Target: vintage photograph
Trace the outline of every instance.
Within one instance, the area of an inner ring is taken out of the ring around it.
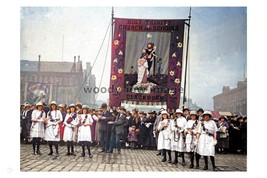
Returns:
[[[43,7],[20,7],[20,172],[173,172],[247,172],[247,7],[241,7]]]

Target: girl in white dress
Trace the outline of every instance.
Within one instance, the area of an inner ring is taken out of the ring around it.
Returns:
[[[63,139],[66,143],[67,141],[67,152],[66,156],[70,156],[71,155],[76,156],[76,154],[74,152],[74,140],[75,136],[74,132],[74,128],[77,127],[78,123],[79,123],[77,115],[75,111],[75,106],[74,104],[70,104],[68,110],[67,108],[67,113],[64,122],[65,127],[64,132]],[[71,148],[71,152],[70,150]]]
[[[60,140],[60,133],[59,122],[60,124],[63,120],[61,112],[57,109],[57,103],[54,101],[53,100],[50,104],[50,110],[47,114],[47,120],[45,128],[45,140],[48,141],[49,149],[50,147],[50,153],[47,155],[52,155],[53,153],[52,145],[53,146],[54,144],[56,151],[56,157],[60,156],[59,155],[58,148],[58,143]]]
[[[91,153],[90,148],[91,140],[92,142],[91,135],[91,130],[90,126],[93,124],[93,120],[90,114],[89,113],[89,107],[85,105],[83,106],[82,107],[82,114],[80,115],[78,115],[79,121],[78,137],[78,141],[82,146],[82,157],[86,156],[85,155],[85,146],[86,146],[88,151],[89,157],[90,158],[94,157],[93,156]]]
[[[37,155],[41,155],[40,148],[40,144],[41,140],[44,136],[44,123],[46,120],[46,115],[43,109],[43,104],[40,102],[36,104],[36,109],[32,112],[31,121],[32,121],[30,133],[32,139],[33,153],[34,155],[39,154]]]
[[[196,111],[191,111],[190,114],[190,121],[189,119],[185,127],[186,141],[185,139],[186,148],[186,152],[188,152],[190,156],[190,163],[189,168],[193,168],[194,166],[194,155],[196,151],[196,138],[198,127],[198,120],[197,118],[198,116]],[[200,163],[196,162],[196,168],[199,168],[199,164]]]
[[[212,114],[210,111],[206,111],[203,113],[203,117],[204,121],[201,122],[201,124],[198,129],[197,140],[197,153],[203,156],[204,156],[205,165],[203,169],[204,170],[208,170],[208,157],[209,155],[212,163],[213,169],[215,172],[217,169],[215,165],[215,161],[214,157],[215,153],[215,146],[217,143],[216,137],[216,133],[218,130],[218,129],[215,123],[212,119]]]
[[[171,127],[172,134],[171,139],[172,151],[176,152],[175,153],[175,158],[173,162],[171,163],[176,164],[178,163],[178,152],[180,153],[182,160],[182,164],[184,167],[185,163],[184,155],[185,149],[185,143],[184,136],[185,126],[187,122],[185,118],[182,115],[183,112],[179,109],[177,109],[175,113],[176,115],[176,116],[173,121]]]
[[[168,118],[168,114],[167,111],[162,111],[161,114],[162,119],[159,123],[157,128],[159,132],[158,141],[157,149],[162,151],[164,158],[163,157],[162,162],[166,162],[166,152],[168,152],[169,160],[168,162],[171,163],[171,123],[172,121]]]

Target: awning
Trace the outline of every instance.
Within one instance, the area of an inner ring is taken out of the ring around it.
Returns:
[[[219,111],[220,116],[232,116],[232,113],[231,112],[227,112]]]

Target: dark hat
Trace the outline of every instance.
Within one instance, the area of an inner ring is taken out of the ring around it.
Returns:
[[[189,111],[191,110],[187,107],[186,106],[183,110],[183,112],[187,110],[188,111]]]
[[[233,114],[233,117],[238,117],[238,114]]]
[[[144,111],[141,111],[139,114],[145,115]]]
[[[76,106],[82,106],[82,103],[78,102],[77,101]]]
[[[107,104],[106,103],[102,103],[101,107],[102,109],[106,109],[107,108]]]
[[[243,116],[240,116],[236,119],[238,120],[243,119]]]
[[[123,107],[120,107],[119,110],[121,110],[125,111],[127,110]]]
[[[223,118],[226,120],[227,120],[227,117],[222,115],[221,115],[219,119],[220,121],[222,117]]]
[[[139,109],[135,108],[131,111],[135,112],[133,111],[138,112],[138,110]]]
[[[151,110],[147,113],[150,114],[154,114],[154,111]]]
[[[201,112],[204,113],[204,111],[201,107],[200,110],[199,108],[197,112]]]

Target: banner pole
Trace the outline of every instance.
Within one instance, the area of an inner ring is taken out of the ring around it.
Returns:
[[[111,36],[111,46],[114,39],[113,32],[114,34],[114,7],[112,7],[111,18],[111,31],[112,35]]]
[[[186,97],[186,90],[187,76],[188,60],[189,43],[190,30],[191,14],[191,6],[189,10],[188,23],[188,27],[187,42],[186,57],[185,72],[185,79],[184,86],[183,101],[183,107],[185,107]]]

